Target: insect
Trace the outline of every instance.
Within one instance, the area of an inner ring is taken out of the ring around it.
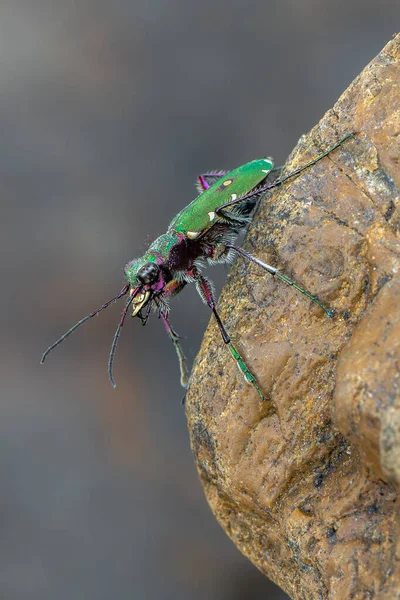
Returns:
[[[249,223],[251,215],[261,195],[310,167],[333,151],[354,134],[350,133],[324,152],[303,166],[269,184],[267,179],[274,171],[279,172],[282,167],[274,167],[273,159],[268,157],[254,160],[231,171],[212,171],[199,175],[197,181],[198,197],[178,213],[171,222],[166,233],[155,240],[141,258],[130,260],[125,267],[126,284],[116,296],[79,321],[46,350],[41,359],[42,364],[48,354],[84,323],[123,296],[128,295],[111,347],[108,364],[108,373],[112,387],[116,386],[113,374],[113,366],[116,348],[126,316],[132,307],[132,317],[138,317],[144,326],[152,308],[158,313],[175,348],[179,361],[182,386],[187,387],[188,375],[184,354],[179,342],[179,337],[169,322],[169,299],[181,292],[187,284],[193,283],[203,301],[211,310],[216,320],[223,340],[247,382],[253,386],[263,401],[264,396],[257,380],[232,342],[217,311],[212,284],[202,273],[204,266],[220,263],[231,263],[236,255],[240,255],[296,289],[321,307],[329,317],[333,314],[316,297],[276,269],[234,245],[237,234]]]

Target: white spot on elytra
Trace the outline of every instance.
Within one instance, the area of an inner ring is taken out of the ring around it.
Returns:
[[[273,159],[270,157],[268,157],[262,160],[268,164],[269,168],[269,170],[268,171],[264,170],[261,171],[267,174],[268,174],[271,169],[272,169],[273,165]]]
[[[237,198],[237,194],[233,194],[235,193],[231,194],[231,200],[236,200]]]
[[[196,232],[188,231],[187,233],[187,237],[190,239],[194,239],[199,236],[200,232]]]
[[[269,174],[271,169],[267,169],[269,170],[262,170],[263,173]]]
[[[211,222],[215,217],[215,212],[211,211],[207,213],[209,214],[208,215],[210,219]]]

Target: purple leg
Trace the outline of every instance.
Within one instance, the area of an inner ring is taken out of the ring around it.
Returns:
[[[218,324],[223,340],[225,344],[230,344],[230,338],[225,329],[223,325],[219,315],[217,311],[210,284],[197,270],[194,270],[194,275],[196,280],[196,284],[198,292],[205,302],[211,309]]]
[[[210,183],[206,180],[209,179],[217,179],[222,177],[227,174],[227,171],[216,171],[214,172],[207,172],[199,175],[197,179],[197,185],[200,192],[205,191],[210,187]]]
[[[198,182],[203,191],[207,190],[210,186],[203,175],[199,175],[198,178]]]
[[[188,381],[188,375],[187,368],[184,355],[181,347],[179,343],[179,337],[173,329],[168,320],[167,316],[160,311],[160,317],[164,324],[166,330],[171,340],[175,347],[179,363],[180,371],[180,382],[182,387],[186,388]]]

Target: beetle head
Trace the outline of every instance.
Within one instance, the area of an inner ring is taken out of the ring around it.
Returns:
[[[160,267],[154,262],[147,262],[139,269],[136,275],[136,279],[138,280],[139,284],[143,284],[145,286],[152,286],[158,283],[160,275]]]
[[[140,290],[133,299],[132,304],[133,309],[132,316],[136,316],[141,309],[145,307],[154,295],[162,291],[165,286],[163,275],[159,265],[154,260],[152,255],[148,261],[148,256],[132,261],[126,265],[125,270],[126,277],[131,286],[131,296],[139,286]]]
[[[132,303],[133,309],[132,316],[136,316],[141,309],[146,305],[151,298],[154,292],[151,286],[157,286],[160,278],[160,268],[155,262],[147,262],[137,271],[136,278],[138,284],[143,286],[142,291],[135,296]],[[131,293],[133,293],[133,287]]]

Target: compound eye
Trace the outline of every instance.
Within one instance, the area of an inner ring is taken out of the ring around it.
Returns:
[[[150,285],[158,281],[159,275],[159,270],[160,272],[159,266],[155,263],[151,263],[149,262],[140,269],[137,274],[137,278],[139,282],[145,285]]]

